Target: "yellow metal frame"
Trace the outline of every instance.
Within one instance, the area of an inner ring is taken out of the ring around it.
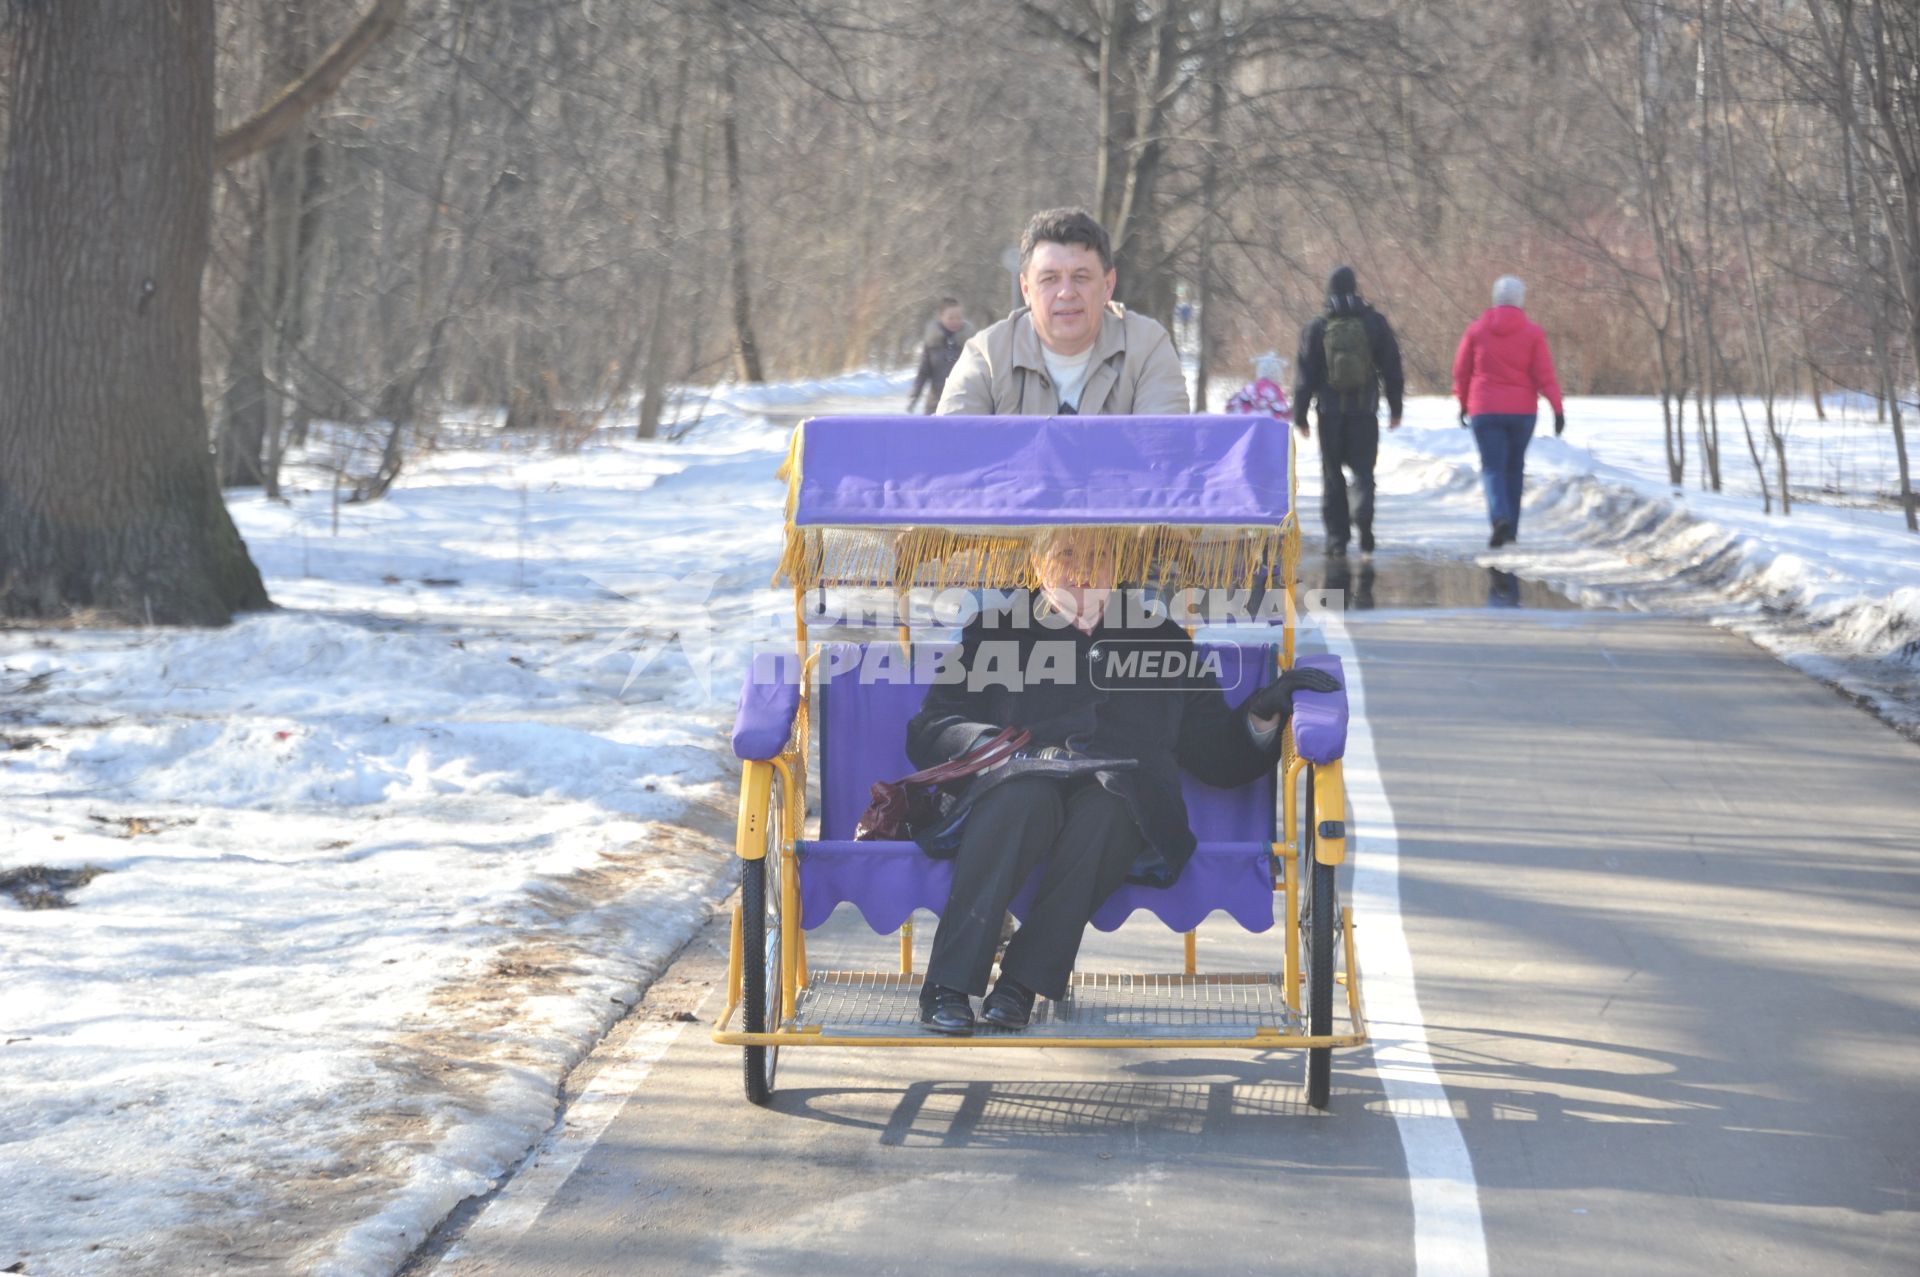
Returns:
[[[742,907],[736,902],[731,919],[726,1005],[711,1028],[714,1042],[732,1046],[969,1049],[1089,1048],[1094,1049],[1308,1049],[1358,1046],[1368,1041],[1351,907],[1343,907],[1340,917],[1342,971],[1336,971],[1336,982],[1345,989],[1348,1031],[1317,1036],[1265,1028],[1239,1038],[1054,1037],[1031,1033],[961,1037],[927,1034],[857,1036],[828,1034],[821,1025],[788,1025],[800,993],[811,981],[801,917],[796,839],[805,821],[805,771],[810,737],[811,677],[818,654],[809,642],[804,585],[796,581],[793,598],[796,642],[802,661],[802,693],[792,739],[777,758],[743,764],[740,808],[736,828],[736,853],[743,861],[760,859],[771,852],[780,856],[781,1000],[770,1031],[751,1033],[731,1027],[743,1000],[745,970]],[[1282,991],[1287,1008],[1300,1006],[1300,956],[1297,782],[1310,766],[1314,783],[1315,860],[1335,866],[1345,862],[1345,788],[1341,762],[1313,765],[1295,754],[1289,728],[1280,794],[1281,837],[1270,848],[1278,864],[1275,892],[1283,897]],[[1284,672],[1295,661],[1297,521],[1291,509],[1281,525],[1290,536],[1283,560],[1284,622],[1278,665]],[[913,988],[913,926],[910,920],[900,928],[898,973],[865,975],[871,982]],[[1203,983],[1245,981],[1245,976],[1204,977],[1198,971],[1197,930],[1183,933],[1183,976]],[[768,836],[777,800],[781,818],[777,843],[770,847]],[[1297,492],[1296,449],[1289,449],[1289,487]],[[903,644],[911,641],[903,607],[898,637]],[[1333,837],[1321,832],[1331,827],[1342,831]]]

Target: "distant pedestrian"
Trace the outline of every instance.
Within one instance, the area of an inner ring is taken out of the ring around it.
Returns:
[[[1227,401],[1226,408],[1227,413],[1267,415],[1284,424],[1290,420],[1288,400],[1279,382],[1284,375],[1284,362],[1276,353],[1268,352],[1255,359],[1255,379],[1232,395]]]
[[[1481,460],[1483,484],[1491,527],[1490,548],[1497,548],[1517,540],[1525,456],[1537,422],[1537,398],[1544,395],[1554,411],[1554,436],[1561,436],[1566,426],[1561,393],[1545,333],[1524,314],[1525,285],[1518,277],[1503,276],[1492,286],[1492,306],[1465,329],[1452,369],[1454,394],[1460,405],[1460,422],[1473,430]]]
[[[1309,432],[1309,410],[1318,399],[1323,486],[1322,511],[1328,556],[1344,556],[1355,527],[1362,553],[1373,552],[1374,474],[1379,442],[1378,405],[1382,390],[1388,402],[1390,430],[1401,425],[1404,383],[1400,350],[1389,321],[1359,296],[1354,269],[1343,265],[1330,274],[1325,311],[1303,328],[1299,344],[1292,409],[1294,426],[1304,438]],[[1351,493],[1344,471],[1353,472]]]
[[[921,359],[906,409],[911,412],[923,389],[927,391],[925,413],[932,415],[936,410],[947,380],[972,332],[966,321],[963,308],[957,298],[947,297],[941,299],[934,318],[928,322],[922,341]]]

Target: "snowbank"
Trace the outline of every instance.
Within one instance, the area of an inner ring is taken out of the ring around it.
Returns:
[[[1493,553],[1485,549],[1486,524],[1472,435],[1456,426],[1451,400],[1421,399],[1409,403],[1406,426],[1384,439],[1380,462],[1380,533],[1545,581],[1584,603],[1693,614],[1744,633],[1797,667],[1858,697],[1907,734],[1920,735],[1920,537],[1906,530],[1896,499],[1897,470],[1889,428],[1853,412],[1831,407],[1832,421],[1815,421],[1810,405],[1786,404],[1790,467],[1796,499],[1791,515],[1763,512],[1756,478],[1732,404],[1722,406],[1723,491],[1673,490],[1667,482],[1663,428],[1657,399],[1576,399],[1568,402],[1569,432],[1560,440],[1547,431],[1531,444],[1520,543]]]

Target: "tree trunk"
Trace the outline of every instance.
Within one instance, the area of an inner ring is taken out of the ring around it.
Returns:
[[[252,486],[263,484],[262,457],[265,443],[268,387],[265,372],[265,333],[269,320],[266,306],[268,237],[265,203],[268,199],[264,179],[257,197],[246,211],[247,235],[240,296],[228,366],[227,383],[218,406],[216,452],[219,477],[223,487]]]
[[[751,320],[751,301],[746,254],[746,206],[741,169],[738,133],[738,96],[735,74],[733,36],[729,29],[722,71],[722,138],[728,207],[728,239],[730,262],[732,317],[737,378],[748,383],[764,382],[762,362]]]
[[[656,438],[663,418],[667,396],[668,320],[675,277],[675,256],[678,250],[678,202],[689,66],[690,59],[683,53],[677,66],[672,94],[672,117],[661,159],[662,206],[654,225],[655,273],[654,288],[647,317],[642,394],[637,423],[637,436],[642,439]]]
[[[1222,0],[1213,0],[1208,28],[1215,45],[1210,73],[1205,145],[1207,150],[1202,179],[1202,221],[1197,288],[1197,351],[1194,411],[1206,413],[1210,386],[1210,369],[1215,356],[1215,328],[1211,311],[1214,294],[1214,242],[1217,231],[1219,174],[1218,157],[1224,144],[1223,125],[1227,74],[1229,67]]]
[[[1901,407],[1896,389],[1890,397],[1892,401],[1891,423],[1898,470],[1899,496],[1906,525],[1910,531],[1920,532],[1920,500],[1917,500],[1912,475]],[[1920,315],[1916,315],[1909,336],[1910,355],[1914,359],[1916,374],[1920,374]],[[1894,384],[1889,360],[1887,371],[1887,379],[1890,386]]]
[[[1680,408],[1682,419],[1676,422],[1674,404],[1674,375],[1671,363],[1667,329],[1663,327],[1655,330],[1655,342],[1660,378],[1660,392],[1670,485],[1678,492],[1683,486],[1685,469],[1685,449],[1684,402]]]
[[[278,473],[285,448],[287,351],[300,337],[303,236],[312,226],[304,206],[312,176],[312,140],[305,128],[295,125],[294,132],[269,143],[259,161],[259,200],[248,216],[246,260],[227,385],[219,409],[216,451],[222,486],[262,485],[268,496],[279,496]],[[293,80],[309,59],[308,16],[303,4],[291,3],[268,10],[269,73],[282,80]]]
[[[0,614],[56,618],[84,610],[127,622],[222,625],[237,611],[270,606],[264,586],[220,498],[200,388],[200,285],[208,249],[213,141],[213,0],[101,0],[95,3],[16,6],[6,164],[0,187],[0,506]]]

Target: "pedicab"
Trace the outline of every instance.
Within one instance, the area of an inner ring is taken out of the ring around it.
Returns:
[[[1110,932],[1144,909],[1176,935],[1163,971],[1076,970],[1064,1002],[1041,1002],[1024,1031],[981,1026],[970,1036],[937,1036],[919,1028],[913,914],[944,908],[953,862],[927,856],[915,842],[858,841],[854,830],[875,783],[908,775],[905,728],[927,691],[915,661],[939,628],[910,607],[917,591],[1032,587],[1030,539],[1062,526],[1102,540],[1123,584],[1151,582],[1159,592],[1249,590],[1260,579],[1281,587],[1279,606],[1265,598],[1254,623],[1208,625],[1196,635],[1197,651],[1216,655],[1232,703],[1298,661],[1342,675],[1337,656],[1296,656],[1295,588],[1299,543],[1289,431],[1269,419],[1249,416],[1065,417],[819,417],[797,426],[782,474],[788,484],[785,551],[774,582],[793,591],[795,646],[757,654],[743,686],[732,744],[743,766],[736,839],[742,882],[732,921],[726,1004],[711,1032],[715,1043],[743,1048],[746,1096],[764,1105],[773,1093],[782,1048],[1019,1048],[1304,1049],[1307,1102],[1324,1110],[1330,1098],[1332,1050],[1367,1041],[1350,909],[1340,904],[1336,873],[1345,856],[1345,692],[1297,695],[1278,767],[1262,781],[1226,791],[1182,777],[1196,852],[1171,886],[1125,885],[1094,914],[1092,926]],[[898,937],[872,970],[822,970],[808,963],[806,940],[842,904],[852,904],[875,934]],[[899,605],[871,637],[810,638],[809,609],[840,588],[888,593]],[[1257,971],[1200,969],[1199,925],[1219,913],[1251,933],[1278,931],[1277,953]],[[817,811],[809,811],[809,774],[817,779]]]

